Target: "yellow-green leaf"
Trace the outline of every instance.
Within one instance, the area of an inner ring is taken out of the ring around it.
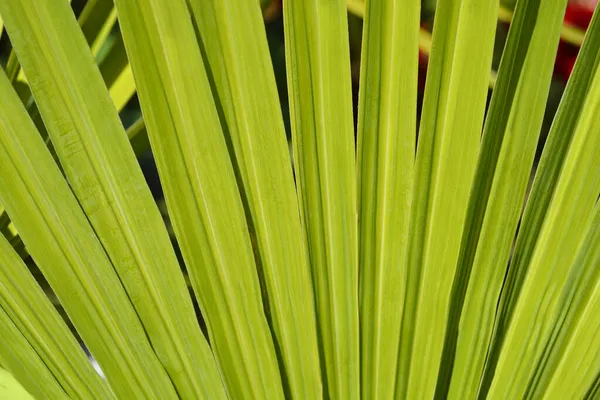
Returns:
[[[588,99],[592,81],[600,64],[600,18],[597,11],[592,21],[588,35],[583,46],[553,122],[536,174],[535,178],[520,225],[519,233],[499,303],[494,329],[494,336],[489,348],[482,385],[482,389],[485,393],[492,380],[499,354],[527,273],[530,267],[531,260],[552,200],[555,195],[557,184],[562,171],[567,153],[572,146],[577,125],[585,109],[585,103]]]
[[[214,84],[213,92],[241,186],[240,190],[247,206],[249,223],[255,235],[260,274],[264,281],[269,320],[274,334],[275,344],[281,359],[284,381],[291,397],[305,398],[318,398],[322,392],[313,291],[305,241],[302,231],[290,157],[261,11],[257,1],[237,0],[189,0],[200,39],[200,43],[209,75]]]
[[[600,374],[600,341],[597,333],[600,329],[600,268],[600,205],[597,204],[591,226],[572,266],[560,297],[560,305],[553,319],[552,333],[544,346],[544,353],[536,367],[536,373],[527,390],[536,398],[582,398],[588,389],[594,386],[594,382]]]
[[[149,140],[143,117],[138,118],[132,125],[127,128],[126,132],[129,139],[134,152],[138,156],[150,148]]]
[[[213,355],[200,329],[186,284],[160,213],[154,201],[86,41],[68,4],[51,0],[8,0],[0,5],[14,47],[19,57],[54,147],[71,186],[124,285],[158,357],[181,396],[187,398],[213,396],[224,391]]]
[[[15,380],[13,376],[4,369],[0,368],[0,399],[5,400],[33,400],[34,398]]]
[[[87,43],[91,48],[94,55],[98,54],[98,51],[110,32],[116,21],[116,12],[113,4],[113,0],[88,0],[80,14],[78,20]]]
[[[2,331],[2,341],[0,341],[0,362],[16,376],[29,391],[39,398],[57,399],[66,400],[68,396],[34,347],[30,344],[11,318],[0,305],[0,328]],[[7,379],[6,372],[0,368],[0,400],[11,400],[14,398],[8,397],[9,383],[4,379]]]
[[[121,35],[117,35],[117,37],[110,41],[107,45],[108,49],[106,50],[107,54],[99,64],[100,71],[116,109],[120,112],[135,93],[135,87],[134,80]]]
[[[565,0],[553,1],[525,0],[520,2],[512,23],[500,66],[498,78],[486,119],[477,169],[470,197],[465,229],[463,235],[457,273],[455,277],[441,373],[436,391],[437,395],[457,399],[476,397],[493,328],[496,309],[520,216],[542,125],[560,32],[560,25],[566,4]]]
[[[211,342],[230,396],[234,398],[283,398],[283,392],[275,350],[263,308],[258,277],[242,203],[206,72],[185,1],[178,0],[167,3],[161,0],[117,0],[116,4],[126,45],[138,89],[143,115],[163,187],[170,215],[194,289],[207,324]]]
[[[143,327],[121,283],[82,209],[24,108],[3,71],[0,76],[0,201],[15,224],[32,257],[57,296],[86,345],[101,367],[111,387],[117,396],[129,399],[159,398],[164,400],[178,398],[171,382],[150,345]],[[6,17],[4,6],[9,3],[1,2],[0,9]]]
[[[93,398],[109,399],[114,397],[108,386],[93,369],[87,357],[50,301],[34,279],[27,267],[6,239],[0,233],[0,309],[2,309],[2,319],[8,317],[28,342],[37,357],[23,357],[17,360],[25,366],[39,358],[53,376],[54,384],[60,386],[64,396],[82,400]],[[14,351],[3,340],[1,352],[7,358],[6,350],[9,354]],[[40,388],[47,386],[40,381]],[[28,377],[28,384],[33,378]],[[5,320],[6,325],[11,323]]]
[[[456,271],[469,194],[476,166],[490,70],[498,6],[498,0],[438,0],[434,24],[431,56],[429,61],[415,166],[415,184],[411,215],[407,289],[404,310],[396,396],[400,398],[433,398],[440,363],[449,309],[452,284]]]
[[[420,2],[414,0],[368,0],[366,6],[363,33],[358,123],[358,200],[361,358],[361,397],[367,399],[391,399],[394,395],[405,284],[410,212],[414,176],[413,171],[415,155],[417,106],[417,88]]]
[[[541,355],[540,350],[553,327],[551,316],[560,309],[559,294],[567,279],[570,267],[575,260],[579,248],[592,221],[590,217],[600,192],[600,129],[595,121],[600,110],[600,68],[596,68],[590,77],[588,91],[578,94],[584,98],[576,123],[572,124],[572,132],[555,130],[550,134],[562,135],[563,139],[572,136],[569,147],[565,151],[563,161],[557,166],[555,183],[551,188],[550,198],[539,229],[539,233],[533,242],[528,264],[520,291],[513,299],[512,317],[499,351],[498,361],[489,391],[489,397],[521,398],[527,392],[530,380],[536,369],[536,362]],[[548,158],[558,158],[560,153],[548,154],[554,147],[546,145],[546,164],[540,166],[540,170],[549,166]],[[595,62],[591,62],[581,68],[595,67]],[[571,107],[578,104],[569,104],[565,107]],[[539,209],[534,212],[544,211]]]
[[[585,34],[585,30],[583,30],[579,27],[565,21],[562,25],[561,32],[561,39],[566,42],[576,46],[581,46],[584,39]],[[513,11],[506,7],[501,5],[499,15],[499,20],[510,24],[513,20]]]
[[[312,269],[320,337],[328,394],[330,398],[353,399],[360,397],[360,390],[357,234],[356,172],[347,16],[344,0],[320,1],[289,0],[284,3],[285,44],[294,157],[299,198]]]

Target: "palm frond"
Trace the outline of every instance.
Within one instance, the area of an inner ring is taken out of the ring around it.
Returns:
[[[576,130],[586,109],[586,103],[589,99],[592,82],[600,66],[598,55],[600,43],[600,18],[596,12],[587,38],[582,47],[581,52],[555,118],[539,164],[533,185],[525,209],[510,266],[502,292],[496,317],[494,338],[490,345],[489,353],[484,380],[489,384],[494,374],[495,364],[509,326],[526,277],[529,272],[533,255],[539,240],[558,186],[568,152],[572,149]],[[563,221],[557,221],[556,234],[565,226]],[[564,192],[563,196],[572,196],[572,193]],[[591,201],[595,202],[598,197],[596,192],[596,197]],[[593,187],[589,197],[593,197]],[[564,268],[569,265],[560,265]],[[580,229],[579,234],[584,235]]]
[[[532,396],[565,398],[569,397],[583,398],[588,390],[597,387],[598,373],[598,360],[600,356],[600,343],[596,333],[600,327],[600,320],[598,310],[600,306],[600,279],[598,267],[600,261],[600,206],[596,205],[592,224],[586,235],[564,285],[559,301],[561,312],[555,314],[552,334],[545,347],[543,356],[536,369],[536,376],[527,389]]]
[[[526,257],[530,258],[524,271],[516,271],[520,279],[511,284],[512,293],[500,310],[510,321],[510,325],[505,331],[490,389],[490,396],[501,393],[518,396],[526,391],[537,364],[536,362],[552,328],[552,314],[561,312],[558,293],[566,281],[577,255],[578,250],[592,222],[592,212],[600,193],[600,135],[594,122],[600,101],[600,69],[595,68],[597,52],[589,63],[579,63],[579,68],[593,70],[581,84],[586,88],[578,93],[584,98],[579,102],[565,105],[569,112],[564,109],[558,115],[554,126],[561,125],[560,120],[576,114],[578,119],[558,130],[553,128],[534,184],[523,224],[540,224],[525,230],[521,230],[517,243],[512,268],[522,267]],[[523,254],[522,240],[532,240],[535,244]],[[558,141],[563,141],[564,150],[555,147]],[[544,194],[539,192],[541,185],[545,186]],[[537,205],[534,215],[527,213],[534,211],[531,207]],[[573,105],[581,105],[579,109]]]
[[[561,29],[560,35],[561,39],[570,44],[579,46],[583,43],[585,32],[579,28],[568,23],[563,23]],[[514,13],[513,10],[501,5],[499,15],[499,20],[507,23],[511,23],[514,17]]]
[[[292,0],[284,3],[284,16],[286,47],[286,59],[290,92],[290,115],[294,158],[300,207],[312,269],[320,339],[322,348],[327,391],[330,397],[348,399],[359,398],[358,277],[356,209],[356,177],[354,135],[352,115],[349,45],[346,33],[348,29],[344,0],[324,2]]]
[[[4,0],[0,2],[1,59],[6,63],[0,82],[0,398],[101,399],[429,399],[597,399],[600,392],[600,148],[600,10],[585,32],[563,21],[568,0],[519,0],[514,11],[493,0],[437,0],[432,34],[419,0],[169,0]],[[555,116],[547,103],[558,86],[552,71],[563,74],[561,54],[582,48]],[[428,70],[421,104],[423,68]]]
[[[433,396],[443,345],[443,338],[447,322],[451,290],[460,248],[460,239],[464,227],[469,193],[475,170],[485,106],[498,6],[497,2],[445,1],[438,1],[433,33],[432,52],[428,69],[415,166],[414,196],[412,201],[408,258],[408,274],[406,299],[404,303],[397,390],[399,396],[409,398]]]
[[[35,382],[34,387],[38,390],[32,391],[36,396],[44,398],[58,398],[68,397],[80,399],[93,398],[113,399],[113,394],[104,380],[94,372],[92,366],[77,341],[35,280],[24,263],[6,239],[0,233],[0,263],[3,267],[0,271],[0,326],[2,326],[3,339],[0,343],[5,365],[18,374],[17,378],[22,381]]]
[[[200,306],[206,318],[212,345],[227,387],[233,397],[247,392],[260,399],[270,393],[274,398],[283,395],[273,343],[261,304],[259,283],[241,200],[218,117],[211,94],[210,86],[185,2],[151,2],[151,8],[120,0],[116,2],[139,93],[149,138],[156,158],[173,224]],[[195,68],[185,68],[189,61]],[[174,37],[179,39],[174,43],[170,40]],[[201,114],[195,110],[207,110]]]
[[[3,161],[0,165],[1,186],[0,201],[14,222],[30,253],[54,291],[89,349],[100,365],[116,395],[127,398],[145,398],[154,396],[167,399],[177,397],[171,382],[150,345],[143,327],[113,267],[82,209],[24,108],[5,74],[0,73],[0,157]],[[0,3],[0,11],[8,22],[12,14],[6,12],[7,2]]]
[[[49,135],[71,186],[126,289],[162,364],[180,393],[201,393],[215,381],[220,382],[213,357],[196,321],[193,306],[161,216],[153,200],[118,117],[87,44],[67,3],[53,6],[52,1],[13,1],[0,8],[7,22],[28,30],[34,34],[28,36],[16,34],[12,36],[13,45],[18,53]],[[31,51],[39,47],[44,51]]]
[[[397,1],[367,2],[363,40],[358,122],[358,216],[359,238],[359,285],[361,349],[361,394],[363,398],[392,398],[394,394],[398,353],[407,270],[407,247],[409,239],[409,224],[414,174],[417,114],[417,89],[420,1]]]
[[[488,343],[492,333],[497,302],[502,286],[529,181],[544,113],[560,31],[560,23],[566,2],[522,1],[513,20],[501,63],[498,79],[487,114],[475,178],[471,190],[467,218],[468,224],[463,234],[457,273],[455,277],[450,312],[450,318],[442,364],[453,368],[443,368],[437,390],[438,394],[446,393],[449,384],[448,398],[471,398],[476,396],[487,352]],[[449,385],[450,374],[453,380]]]
[[[291,162],[261,11],[258,3],[241,0],[211,1],[189,0],[199,37],[199,44],[213,84],[213,93],[233,161],[247,213],[248,223],[256,241],[255,250],[259,272],[264,289],[263,299],[277,350],[288,395],[296,397],[318,397],[322,390],[315,316],[314,298],[305,239],[302,230]]]
[[[20,399],[25,400],[33,400],[33,397],[23,388],[19,382],[17,382],[13,376],[5,370],[1,368],[1,363],[0,365],[0,387],[3,387],[2,395],[8,398]]]

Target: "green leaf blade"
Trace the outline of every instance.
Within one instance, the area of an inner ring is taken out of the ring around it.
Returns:
[[[562,288],[566,281],[570,267],[576,258],[577,252],[592,221],[590,216],[600,193],[600,134],[594,121],[600,109],[600,68],[597,68],[573,134],[573,138],[564,160],[559,176],[526,273],[521,291],[514,305],[514,314],[508,329],[498,358],[498,362],[488,396],[494,397],[501,396],[518,397],[527,390],[528,383],[535,371],[536,360],[541,356],[539,344],[544,342],[552,328],[552,316],[559,308],[557,292]]]
[[[258,398],[275,398],[284,397],[273,343],[260,296],[260,287],[243,207],[204,66],[185,2],[177,1],[167,4],[161,1],[120,1],[116,2],[124,37],[137,85],[146,127],[157,164],[173,224],[194,289],[207,324],[212,345],[230,396],[237,398],[248,396]]]
[[[0,306],[0,327],[2,331],[3,338],[0,344],[0,361],[27,389],[37,397],[42,398],[68,399],[68,395],[57,380],[43,360],[4,309]],[[5,371],[0,368],[0,399],[11,399],[8,397],[3,397],[3,391],[8,389],[7,383],[3,380],[8,378]]]
[[[124,284],[156,352],[179,392],[186,397],[200,396],[211,386],[219,388],[220,380],[214,359],[197,322],[191,299],[161,216],[146,183],[86,41],[68,4],[45,1],[8,1],[0,8],[6,20],[12,23],[11,37],[62,166],[78,199]]]
[[[98,362],[117,396],[132,399],[157,397],[163,399],[177,398],[171,382],[151,347],[141,324],[120,281],[78,202],[24,108],[5,74],[0,73],[0,159],[0,201],[10,215],[30,253],[55,293],[92,354]]]
[[[443,346],[443,334],[446,327],[452,282],[455,274],[469,193],[475,169],[485,105],[498,7],[498,1],[463,1],[438,1],[434,25],[431,57],[429,62],[415,167],[415,183],[411,221],[411,238],[409,249],[407,292],[405,301],[396,396],[402,398],[433,397]]]
[[[91,0],[86,2],[85,6],[81,12],[78,20],[87,43],[90,47],[94,47],[94,42],[105,40],[107,33],[106,24],[110,30],[116,21],[116,16],[112,0]]]
[[[264,23],[258,2],[250,2],[243,0],[209,1],[189,0],[200,39],[200,43],[210,79],[214,80],[213,96],[216,100],[233,161],[241,183],[241,192],[247,206],[249,223],[256,236],[260,272],[264,278],[268,315],[285,377],[287,395],[299,398],[318,398],[322,396],[323,388],[319,358],[313,288],[312,284],[305,240],[302,229],[291,161],[269,52]]]
[[[0,295],[0,307],[3,311],[3,317],[8,316],[23,335],[55,378],[57,383],[64,391],[63,395],[78,399],[95,398],[109,399],[114,397],[108,386],[93,369],[88,359],[62,319],[32,276],[24,263],[6,239],[0,234]],[[32,359],[28,357],[20,360],[24,365]],[[39,386],[45,387],[46,383]],[[7,350],[11,352],[10,346]]]
[[[347,18],[344,1],[310,2],[293,0],[284,3],[284,18],[292,132],[298,192],[313,274],[321,341],[329,396],[333,398],[354,399],[360,395],[360,386],[358,299],[358,284],[355,161],[354,134],[352,115],[349,49],[347,34]]]
[[[566,2],[555,2],[523,1],[519,5],[511,27],[486,120],[476,174],[471,192],[466,220],[468,224],[463,234],[461,249],[453,290],[448,328],[437,394],[459,399],[476,397],[494,323],[496,308],[521,213],[543,119],[560,33],[560,27]]]
[[[14,377],[5,370],[0,367],[0,398],[12,399],[25,400],[31,400],[35,399],[14,379]]]
[[[544,348],[543,354],[536,368],[536,374],[529,384],[528,393],[540,398],[583,398],[588,389],[593,389],[594,383],[600,373],[600,365],[598,361],[600,353],[600,343],[596,334],[600,328],[600,319],[597,312],[600,306],[600,246],[600,207],[596,204],[592,224],[572,266],[560,296],[560,306],[553,318],[552,332]]]
[[[543,226],[548,216],[548,211],[556,190],[560,176],[564,166],[566,156],[572,145],[577,126],[584,111],[584,106],[589,97],[589,93],[595,72],[600,64],[598,53],[600,49],[600,19],[596,11],[579,56],[555,117],[542,155],[525,209],[511,263],[499,303],[498,315],[495,322],[493,342],[491,342],[482,385],[485,393],[493,377],[500,350],[502,346],[526,277],[530,267],[532,257]]]
[[[416,134],[418,54],[420,2],[409,0],[405,1],[367,1],[363,39],[358,125],[358,169],[359,255],[361,331],[361,398],[393,398],[395,387],[397,361],[405,284],[410,212],[411,207]]]
[[[584,398],[589,389],[593,390],[600,375],[600,365],[598,361],[600,357],[600,343],[596,334],[600,328],[600,321],[598,317],[598,310],[600,306],[600,286],[597,281],[593,293],[575,326],[569,328],[573,330],[572,335],[551,380],[544,386],[540,387],[544,394],[542,399]],[[600,262],[596,257],[596,265]]]

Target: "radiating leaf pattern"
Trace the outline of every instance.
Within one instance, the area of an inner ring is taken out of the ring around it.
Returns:
[[[600,183],[600,11],[595,14],[586,33],[562,22],[568,0],[519,0],[513,11],[498,0],[437,0],[433,28],[423,21],[431,10],[419,0],[1,0],[0,5],[0,58],[6,63],[0,79],[0,398],[12,399],[482,399],[597,399],[600,394]],[[554,88],[555,57],[564,46],[582,47],[551,127],[547,101]],[[149,191],[149,159],[161,182]],[[511,24],[506,40],[495,33],[498,21]],[[503,53],[498,70],[491,70],[494,47]],[[425,58],[427,74],[421,98]]]
[[[450,292],[458,258],[469,193],[475,170],[492,56],[492,44],[498,7],[497,1],[438,1],[433,34],[432,51],[428,69],[415,165],[414,193],[412,201],[408,255],[408,269],[402,327],[396,395],[402,398],[433,397],[449,309]]]
[[[206,318],[211,342],[229,393],[231,397],[277,398],[283,395],[274,346],[261,302],[259,282],[241,199],[237,189],[234,172],[210,90],[210,86],[185,1],[177,1],[167,4],[161,1],[137,2],[116,0],[116,4],[139,92],[148,135],[156,158],[173,224],[201,309]],[[151,60],[145,60],[144,54],[151,54]],[[188,61],[195,67],[188,69]],[[179,38],[174,44],[172,37]]]
[[[71,186],[126,289],[158,357],[181,395],[185,397],[194,397],[206,392],[208,387],[220,382],[214,359],[196,321],[192,303],[163,222],[130,147],[126,135],[75,19],[65,2],[57,4],[50,0],[28,2],[20,1],[6,1],[0,9],[9,27],[28,28],[36,34],[27,36],[14,32],[12,39],[54,147]],[[39,52],[27,51],[32,48],[42,48]]]
[[[492,334],[497,303],[517,228],[536,150],[552,73],[552,62],[558,45],[560,22],[566,1],[523,1],[514,18],[505,49],[498,78],[487,115],[475,177],[471,191],[467,215],[468,227],[463,233],[460,255],[454,280],[449,325],[442,364],[454,367],[441,369],[437,390],[437,394],[459,399],[476,397],[479,386],[479,378],[483,370],[489,341]],[[452,374],[452,382],[447,382]],[[540,14],[539,9],[547,10]]]
[[[300,207],[311,262],[326,384],[330,397],[350,399],[359,397],[358,273],[357,246],[355,160],[354,131],[352,121],[350,65],[347,32],[348,28],[344,0],[316,1],[292,0],[284,3],[284,16],[288,78],[290,90],[290,112],[294,158]]]
[[[13,357],[6,357],[4,361],[12,366],[18,363],[25,373],[17,378],[30,380],[37,375],[31,368],[35,368],[36,363],[42,362],[51,378],[50,383],[38,378],[37,386],[45,392],[44,396],[52,399],[51,390],[58,390],[62,396],[80,399],[93,398],[114,398],[108,386],[93,370],[86,356],[65,324],[16,252],[4,237],[0,235],[0,300],[0,324],[4,327],[1,332],[13,332],[17,337],[21,335],[23,340],[17,338],[17,343],[22,343],[24,350],[28,351],[28,355],[19,354],[19,348],[4,338],[0,344],[4,349],[3,353],[12,353]]]
[[[414,171],[417,112],[417,90],[420,1],[370,1],[366,5],[359,105],[357,151],[358,167],[359,286],[361,349],[361,394],[363,398],[392,398],[395,390],[395,382],[406,277],[407,251]]]
[[[255,253],[257,257],[259,274],[264,285],[266,314],[273,332],[276,350],[280,355],[284,379],[292,397],[318,397],[323,390],[319,362],[313,289],[305,240],[302,231],[291,163],[273,71],[270,62],[264,24],[258,3],[245,0],[188,0],[199,36],[199,43],[211,82],[213,93],[246,209],[249,226],[256,239]]]
[[[144,329],[111,263],[81,207],[13,89],[3,71],[0,75],[0,146],[0,201],[14,222],[30,253],[54,291],[90,351],[101,366],[116,396],[126,398],[176,398],[175,389],[147,339]]]

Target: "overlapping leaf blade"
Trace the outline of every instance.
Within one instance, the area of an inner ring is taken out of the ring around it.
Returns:
[[[420,2],[411,0],[399,1],[376,1],[367,1],[364,23],[358,122],[358,207],[359,245],[361,368],[361,397],[389,399],[394,397],[397,361],[405,284],[410,212],[412,193],[416,135],[417,90]]]
[[[135,153],[139,155],[150,148],[149,140],[143,117],[141,117],[132,124],[127,128],[126,132]]]
[[[591,79],[577,122],[573,127],[571,143],[558,170],[555,186],[531,253],[529,264],[524,276],[521,291],[514,301],[513,314],[499,353],[498,362],[490,388],[489,397],[522,397],[526,392],[531,378],[535,373],[538,358],[543,354],[541,350],[552,331],[552,316],[560,309],[559,294],[567,279],[570,268],[576,257],[579,248],[592,221],[592,211],[600,193],[600,130],[595,122],[600,109],[600,68],[596,68]],[[554,130],[551,134],[569,136],[569,132]],[[588,68],[595,66],[593,62],[581,67]],[[546,147],[545,152],[551,151],[551,147]],[[557,157],[555,153],[545,157]]]
[[[569,18],[565,18],[565,20],[561,28],[561,40],[572,45],[580,47],[585,37],[585,31],[579,26],[573,25]],[[501,4],[499,12],[499,21],[508,23],[512,23],[513,17],[513,11],[504,5]],[[585,15],[583,12],[579,15]]]
[[[67,399],[68,396],[43,360],[16,325],[11,318],[1,306],[0,308],[0,329],[2,329],[2,340],[0,343],[0,360],[5,367],[9,369],[22,385],[26,386],[29,391],[39,398]],[[0,399],[10,399],[5,392],[9,390],[9,384],[2,381],[8,377],[4,375],[6,372],[0,369]],[[10,383],[11,386],[15,383]]]
[[[497,302],[504,279],[530,176],[544,114],[565,5],[565,1],[534,1],[520,1],[511,26],[485,125],[475,178],[473,183],[462,241],[457,273],[454,280],[448,327],[437,391],[437,395],[460,399],[476,397],[494,322]]]
[[[446,328],[452,282],[455,274],[468,199],[476,164],[485,105],[498,7],[498,2],[493,0],[443,0],[438,2],[433,32],[432,51],[428,67],[415,167],[415,184],[411,215],[407,289],[404,310],[396,396],[400,398],[429,398],[433,396],[442,352],[444,332]]]
[[[135,93],[135,88],[131,71],[119,36],[116,40],[110,40],[109,35],[116,22],[116,12],[111,0],[107,1],[89,1],[79,17],[78,21],[95,57],[116,108],[120,112]],[[13,85],[19,94],[36,126],[49,145],[52,146],[49,139],[25,76],[22,72],[14,51],[9,59],[6,70],[9,75],[14,80]],[[148,148],[142,141],[132,145],[137,154]],[[107,57],[99,58],[99,52],[106,40],[109,48]],[[11,221],[0,218],[0,230],[4,230]],[[17,247],[21,247],[20,238],[16,234],[11,242]],[[97,10],[100,10],[99,15],[95,15]]]
[[[119,35],[110,42],[108,51],[103,61],[99,63],[99,68],[110,95],[117,110],[121,111],[132,97],[135,92],[135,87],[134,80],[125,49],[122,37]]]
[[[57,296],[86,345],[101,367],[116,396],[130,399],[145,399],[150,398],[171,399],[177,397],[171,382],[151,347],[141,323],[122,285],[89,222],[41,137],[32,123],[3,71],[0,75],[0,164],[0,200],[17,227],[30,253]]]
[[[528,395],[538,398],[582,398],[587,390],[593,386],[594,381],[600,373],[600,343],[597,333],[600,328],[600,315],[597,311],[600,307],[600,230],[600,206],[596,205],[593,221],[567,279],[560,297],[558,312],[553,317],[552,333],[544,347],[543,354],[536,367],[536,374],[529,384]]]
[[[88,359],[62,319],[35,280],[27,267],[6,239],[0,233],[0,309],[2,309],[2,319],[8,317],[29,343],[33,351],[38,354],[33,358],[40,358],[54,378],[55,385],[59,385],[64,391],[63,395],[79,399],[100,398],[107,399],[114,398],[108,386],[93,369]],[[13,352],[3,340],[1,353]],[[24,365],[32,361],[30,357],[24,357],[19,360]],[[40,382],[40,387],[44,388],[47,384]]]
[[[126,46],[132,65],[147,129],[159,171],[174,229],[208,328],[213,347],[231,398],[283,398],[282,385],[274,347],[260,296],[260,287],[242,203],[208,80],[185,1],[116,1]]]
[[[214,359],[206,341],[201,332],[185,282],[159,211],[154,202],[111,100],[92,57],[91,52],[68,4],[51,0],[11,0],[2,2],[0,9],[9,29],[13,45],[19,56],[44,122],[70,184],[122,281],[142,322],[156,353],[181,396],[191,398],[219,392],[221,383]]]
[[[15,380],[13,376],[0,367],[0,397],[8,399],[33,400],[33,397]]]
[[[103,42],[114,25],[116,21],[116,14],[112,0],[88,0],[80,14],[78,20],[87,43],[92,49],[92,53],[96,54]]]
[[[320,338],[328,393],[331,398],[355,399],[360,396],[359,348],[357,235],[356,214],[356,177],[354,135],[352,113],[350,67],[347,18],[344,0],[322,1],[291,0],[284,3],[285,44],[295,168],[302,215],[309,251],[315,289]]]
[[[497,10],[496,0],[439,0],[416,162],[414,156],[418,27],[418,1],[377,0],[367,3],[359,101],[358,175],[355,170],[344,1],[285,0],[286,44],[298,200],[296,196],[258,4],[235,0],[117,0],[138,83],[142,105],[173,223],[212,339],[221,374],[232,398],[322,398],[392,398],[451,397],[595,398],[600,387],[599,340],[599,248],[600,138],[593,119],[600,110],[600,35],[596,16],[555,121],[525,213],[496,321],[492,321],[519,218],[539,131],[565,0],[520,0],[480,147],[479,139]],[[226,397],[220,375],[195,321],[172,248],[114,111],[67,7],[44,0],[6,0],[18,49],[32,75],[32,85],[83,211],[42,146],[10,87],[0,81],[0,156],[10,161],[0,167],[0,197],[25,233],[26,242],[97,355],[118,395],[129,398]],[[14,300],[9,307],[0,282],[0,320],[8,339],[0,344],[0,361],[40,397],[61,398],[74,391],[44,351],[43,329],[25,329]],[[116,40],[100,70],[119,110],[136,91],[121,41]],[[89,0],[83,15],[89,17],[95,52],[116,17],[109,1]],[[146,124],[141,118],[127,132],[135,148],[147,148]],[[113,270],[112,260],[150,333],[150,344]],[[126,305],[123,311],[113,305],[113,294]],[[11,264],[25,269],[10,248]],[[187,353],[188,337],[195,337],[194,351]],[[21,285],[14,284],[4,293],[17,294]],[[38,171],[35,156],[51,172]],[[259,277],[267,284],[261,300]],[[84,248],[95,257],[88,266]],[[319,321],[319,349],[314,309]],[[22,285],[35,284],[26,274]],[[180,330],[179,317],[190,324]],[[362,11],[360,0],[351,9]]]
[[[600,64],[598,53],[600,49],[600,19],[596,12],[569,82],[556,115],[539,164],[520,227],[509,271],[502,291],[494,329],[494,336],[491,342],[482,385],[483,393],[487,390],[493,377],[500,350],[513,315],[515,306],[521,292],[524,280],[530,267],[531,259],[549,210],[567,154],[572,145],[573,139],[587,100],[594,75]],[[563,265],[564,269],[569,265]]]
[[[313,293],[305,242],[298,213],[298,202],[294,186],[294,179],[264,26],[258,2],[242,0],[189,0],[199,35],[200,43],[210,77],[213,81],[215,98],[227,139],[233,153],[232,157],[242,185],[241,191],[247,205],[249,222],[256,237],[256,246],[260,271],[264,281],[270,321],[277,349],[281,356],[283,374],[291,396],[302,398],[319,398],[322,394]]]

